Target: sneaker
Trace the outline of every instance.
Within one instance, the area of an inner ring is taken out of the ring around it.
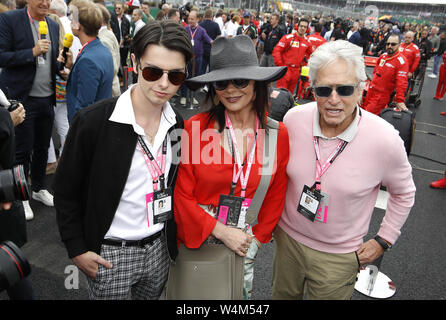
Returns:
[[[199,103],[194,97],[193,99],[193,103],[194,105],[198,105]]]
[[[24,207],[25,215],[27,221],[31,220],[35,217],[34,216],[33,212],[29,204],[29,201],[22,201],[23,207]]]
[[[35,200],[39,201],[48,206],[54,206],[53,197],[47,190],[41,190],[38,192],[32,192],[32,198]]]
[[[180,105],[184,106],[185,104],[186,106],[186,98],[184,97],[183,96],[180,100]]]
[[[437,78],[437,75],[433,74],[429,74],[428,76],[429,78],[433,78],[433,79]]]

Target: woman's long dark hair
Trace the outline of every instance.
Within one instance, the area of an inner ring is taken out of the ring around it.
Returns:
[[[268,113],[270,104],[269,95],[269,87],[267,82],[261,81],[255,81],[254,90],[256,97],[253,102],[253,106],[259,119],[259,127],[266,130],[268,129],[266,125],[266,114]],[[221,134],[225,127],[225,107],[220,100],[216,104],[216,93],[215,89],[212,84],[208,84],[208,93],[205,101],[206,103],[211,102],[211,107],[206,111],[208,114],[208,120],[206,125],[207,127],[212,120],[214,120],[218,123],[218,130]]]

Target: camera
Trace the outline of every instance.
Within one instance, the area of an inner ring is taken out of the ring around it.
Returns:
[[[16,100],[8,100],[10,104],[7,108],[8,111],[11,112],[18,108],[20,102]]]
[[[30,192],[29,189],[24,172],[23,165],[18,165],[11,169],[3,170],[0,171],[0,202],[11,202],[15,200],[28,200]]]
[[[6,108],[9,112],[11,112],[18,108],[20,102],[16,100],[8,99],[6,97],[2,90],[0,90],[0,106],[2,106]]]
[[[12,286],[18,282],[25,277],[29,275],[31,270],[30,265],[28,261],[25,257],[22,252],[13,242],[10,241],[0,242],[0,292]]]

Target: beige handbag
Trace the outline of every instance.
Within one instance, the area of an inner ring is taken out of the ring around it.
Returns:
[[[167,300],[243,300],[244,267],[244,259],[223,244],[215,243],[211,241],[206,241],[197,249],[190,249],[181,244],[179,248],[179,253],[175,262],[171,265],[168,278],[166,293]],[[256,219],[270,182],[275,156],[278,132],[278,123],[274,120],[268,118],[269,132],[265,134],[265,143],[263,157],[262,175],[259,186],[254,196],[247,213],[245,222],[252,225],[256,223]],[[206,212],[205,206],[201,206]],[[270,151],[268,145],[272,146]],[[267,153],[272,150],[271,154]]]

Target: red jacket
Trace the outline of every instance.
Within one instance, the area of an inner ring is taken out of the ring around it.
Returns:
[[[408,62],[409,66],[409,71],[410,73],[414,73],[418,66],[420,59],[420,51],[417,45],[413,43],[411,43],[407,45],[403,42],[400,46],[400,51],[406,58]]]
[[[292,34],[288,34],[282,37],[279,42],[275,47],[272,53],[276,66],[284,66],[296,68],[300,67],[303,60],[306,55],[309,57],[313,51],[312,46],[306,39],[305,37],[300,37],[296,33]]]
[[[312,45],[313,49],[313,51],[318,47],[326,42],[326,41],[320,34],[320,33],[315,32],[315,33],[309,36],[307,36],[307,41]]]
[[[373,77],[370,88],[382,93],[390,95],[396,89],[396,94],[395,99],[397,103],[405,101],[405,91],[407,87],[409,65],[404,55],[399,52],[393,56],[388,57],[387,53],[382,54],[378,59],[376,67],[374,68]]]
[[[190,248],[198,248],[208,238],[218,221],[205,212],[198,204],[207,205],[217,209],[221,194],[229,194],[233,173],[233,161],[231,155],[221,144],[221,136],[214,128],[215,120],[208,121],[209,113],[200,113],[185,121],[185,128],[183,132],[181,155],[182,160],[179,166],[174,195],[174,201],[175,219],[177,223],[177,240]],[[285,126],[280,121],[277,143],[276,157],[271,181],[258,215],[258,222],[253,228],[254,235],[260,242],[265,243],[271,240],[273,231],[281,216],[285,200],[285,193],[288,183],[286,171],[289,155],[289,143],[288,132]],[[246,190],[246,198],[253,198],[261,179],[261,173],[264,137],[260,130],[257,138],[255,160],[251,169]],[[240,196],[241,190],[240,182],[238,182],[234,192],[235,196]],[[209,136],[209,132],[215,132]]]

